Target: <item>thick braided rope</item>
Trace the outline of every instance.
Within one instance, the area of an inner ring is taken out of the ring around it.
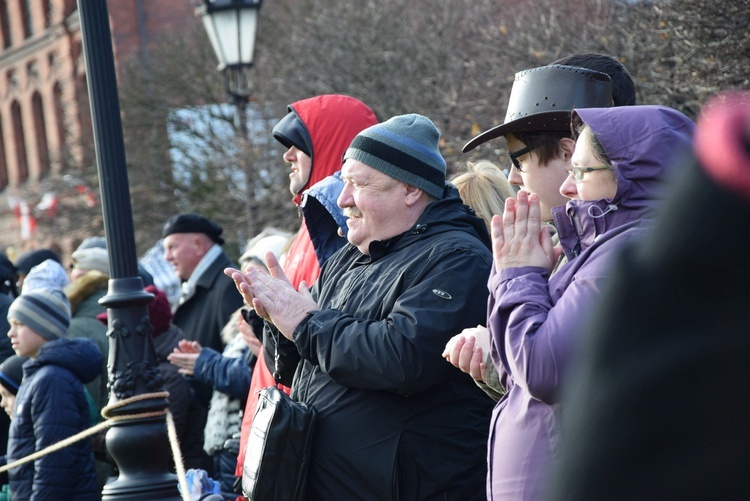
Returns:
[[[120,421],[143,419],[155,417],[166,416],[168,435],[183,500],[190,501],[190,497],[182,455],[180,450],[173,418],[168,408],[164,410],[116,416],[111,416],[110,411],[137,402],[150,399],[167,398],[170,393],[164,391],[160,392],[143,394],[128,398],[102,408],[101,414],[106,420],[90,428],[6,465],[0,468],[0,474],[21,465],[35,460],[46,455],[61,449],[110,427]]]
[[[169,442],[171,447],[175,465],[175,468],[179,483],[183,501],[190,501],[191,499],[189,488],[187,482],[183,459],[179,445],[175,424],[171,412],[167,409],[166,417]]]

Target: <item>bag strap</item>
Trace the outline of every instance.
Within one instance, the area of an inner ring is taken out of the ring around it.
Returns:
[[[280,385],[281,375],[279,371],[279,359],[280,359],[278,347],[279,345],[279,336],[277,331],[273,328],[270,329],[271,333],[272,339],[274,343],[274,367],[272,375],[277,387]]]

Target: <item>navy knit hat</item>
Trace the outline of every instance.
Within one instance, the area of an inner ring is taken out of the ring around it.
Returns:
[[[394,116],[385,122],[369,127],[358,134],[354,139],[344,155],[344,159],[354,159],[380,171],[391,177],[421,189],[436,198],[442,198],[445,184],[446,163],[439,150],[440,133],[436,126],[426,117],[416,114]]]
[[[65,336],[70,322],[71,315],[69,301],[61,291],[49,289],[39,289],[20,296],[14,300],[8,311],[7,318],[9,322],[15,320],[24,324],[39,335],[48,340],[52,340]]]
[[[11,394],[16,395],[22,381],[23,375],[22,365],[29,359],[29,357],[12,355],[0,364],[0,382]]]
[[[28,251],[21,255],[14,264],[17,272],[26,275],[35,266],[48,259],[52,259],[60,263],[60,257],[55,252],[50,249],[35,249],[37,250]]]

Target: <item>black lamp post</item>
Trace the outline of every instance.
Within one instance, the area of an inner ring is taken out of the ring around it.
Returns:
[[[104,0],[77,0],[86,68],[105,231],[109,253],[110,278],[108,292],[99,302],[108,309],[109,371],[110,406],[120,404],[109,414],[112,419],[120,419],[106,434],[107,449],[118,465],[119,478],[103,487],[102,500],[180,499],[176,476],[170,472],[170,450],[164,413],[167,406],[151,337],[151,327],[147,314],[147,305],[154,297],[144,291],[142,280],[138,275],[131,206],[107,5]]]
[[[196,14],[201,18],[219,63],[218,68],[222,75],[226,91],[236,108],[238,139],[244,152],[248,146],[247,113],[246,109],[252,93],[252,86],[250,80],[250,71],[252,67],[259,14],[262,0],[203,0],[203,4],[196,9]],[[253,206],[254,196],[252,195],[253,167],[246,154],[242,154],[246,188],[245,205],[245,213],[249,236],[255,235]]]

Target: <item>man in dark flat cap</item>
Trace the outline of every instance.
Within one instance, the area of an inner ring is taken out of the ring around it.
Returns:
[[[223,275],[223,269],[232,265],[229,258],[222,249],[224,241],[221,236],[223,229],[213,221],[200,214],[194,213],[184,213],[173,216],[166,222],[163,231],[165,253],[164,257],[173,267],[176,273],[182,281],[182,290],[174,315],[173,323],[179,326],[185,333],[187,339],[199,342],[204,347],[209,347],[221,352],[223,348],[220,332],[233,313],[242,305],[242,300],[238,298],[232,281]]]
[[[223,274],[224,267],[233,266],[229,258],[222,249],[224,241],[221,236],[223,229],[213,221],[198,213],[183,213],[171,217],[163,228],[164,259],[170,263],[182,282],[180,298],[172,320],[173,324],[181,328],[187,340],[195,341],[203,347],[209,347],[219,352],[224,351],[220,332],[235,311],[242,306],[244,300],[237,294],[234,282]],[[190,416],[194,421],[194,428],[202,433],[205,425],[207,409],[212,392],[212,387],[193,380],[191,384],[199,400],[204,406],[202,416]],[[201,468],[212,474],[211,460],[200,447],[196,452],[199,457],[185,457],[186,468]]]

